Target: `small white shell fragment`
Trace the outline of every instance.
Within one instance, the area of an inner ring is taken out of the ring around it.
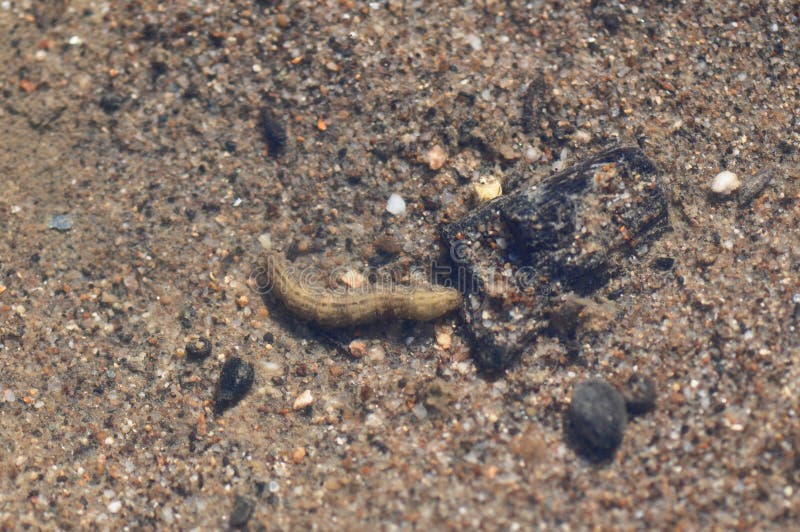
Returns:
[[[406,204],[404,200],[400,195],[394,193],[390,195],[390,196],[387,202],[386,210],[390,213],[394,215],[404,215],[406,212]]]
[[[735,173],[726,170],[719,173],[715,176],[711,184],[711,190],[716,194],[726,196],[739,189],[741,185],[740,181]]]

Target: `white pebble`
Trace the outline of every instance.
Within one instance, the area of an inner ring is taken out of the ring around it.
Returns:
[[[713,179],[711,186],[711,190],[715,193],[721,195],[729,195],[740,187],[741,184],[736,174],[727,170],[719,173]]]
[[[109,503],[107,508],[109,512],[113,514],[118,513],[121,509],[122,505],[122,501],[116,500]]]
[[[477,35],[473,34],[465,35],[465,39],[470,46],[471,46],[473,50],[477,51],[481,50],[482,46],[482,39]]]
[[[524,152],[524,156],[527,163],[533,163],[539,160],[543,155],[542,151],[535,147],[528,145]]]
[[[310,390],[306,390],[298,396],[295,400],[293,404],[293,409],[298,410],[302,409],[312,404],[314,400]]]
[[[394,215],[404,215],[406,212],[406,204],[403,198],[400,195],[392,193],[387,202],[386,210],[390,213]]]

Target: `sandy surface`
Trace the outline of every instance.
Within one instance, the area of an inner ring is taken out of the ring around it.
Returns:
[[[220,528],[247,517],[250,529],[528,528],[532,525],[577,528],[797,527],[800,508],[800,225],[798,153],[800,121],[800,13],[794,2],[466,2],[435,6],[426,2],[94,2],[61,2],[0,1],[0,528]],[[393,272],[401,278],[443,256],[438,227],[471,212],[475,182],[498,179],[508,191],[615,144],[638,145],[663,171],[673,231],[662,237],[621,282],[614,319],[573,357],[555,338],[540,337],[505,376],[489,380],[476,371],[458,314],[428,324],[396,323],[325,334],[265,302],[247,286],[263,237],[303,266]],[[614,460],[595,465],[574,452],[561,427],[574,384],[595,375],[619,385],[634,373],[652,376],[658,385],[658,409],[631,422]],[[239,404],[219,415],[212,404],[223,360],[235,356],[254,365],[255,385]],[[744,187],[726,199],[709,194],[712,177],[726,168],[736,173]],[[201,363],[188,361],[183,347],[199,335],[210,338],[214,352]],[[392,192],[406,199],[407,214],[395,217],[384,210]],[[47,228],[58,214],[69,214],[69,230]],[[259,114],[269,109],[271,142],[266,142]],[[770,168],[773,178],[762,190],[753,177]]]

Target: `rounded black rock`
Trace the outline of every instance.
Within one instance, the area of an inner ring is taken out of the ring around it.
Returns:
[[[254,380],[254,368],[252,364],[243,361],[238,357],[232,357],[225,361],[222,367],[219,381],[215,398],[215,407],[217,411],[221,412],[237,404],[249,391],[252,387]]]
[[[255,507],[255,501],[248,497],[237,495],[234,501],[234,505],[229,518],[230,526],[234,528],[244,528],[247,524],[252,514]]]
[[[206,337],[199,337],[196,341],[190,342],[185,346],[185,352],[188,359],[194,361],[200,361],[205,359],[211,354],[212,350],[211,342]]]
[[[609,383],[601,379],[590,379],[581,382],[575,386],[569,411],[569,417],[575,434],[591,449],[606,454],[614,451],[622,441],[627,422],[626,404],[622,394]]]
[[[627,407],[628,413],[633,416],[637,416],[645,414],[651,411],[655,408],[657,395],[655,382],[650,378],[637,374],[633,374],[629,379],[622,393]]]

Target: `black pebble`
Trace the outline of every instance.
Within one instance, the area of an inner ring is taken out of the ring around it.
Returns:
[[[187,359],[193,361],[202,361],[210,355],[212,351],[212,347],[210,341],[204,337],[199,337],[196,341],[188,343],[185,348]]]
[[[262,108],[259,117],[259,125],[264,139],[268,146],[270,156],[277,156],[283,149],[287,140],[287,134],[284,126],[274,114],[267,108]]]
[[[236,142],[231,140],[227,140],[223,145],[223,148],[226,152],[231,153],[236,153],[237,146]]]
[[[123,98],[117,95],[113,94],[104,94],[99,101],[99,105],[104,112],[108,114],[112,114],[119,110],[124,102]]]
[[[233,357],[226,360],[222,367],[215,400],[215,408],[218,413],[236,405],[250,390],[254,381],[254,368],[252,364],[243,361],[238,357]]]
[[[232,528],[243,528],[249,520],[255,507],[255,502],[250,498],[239,495],[237,495],[235,499],[233,508],[229,517],[229,523]]]
[[[625,401],[621,393],[606,381],[601,379],[590,379],[580,383],[574,388],[569,412],[569,416],[575,435],[592,450],[602,454],[612,454],[622,441],[627,421],[627,417]]]
[[[625,400],[628,413],[633,416],[637,416],[645,414],[653,410],[656,404],[656,389],[655,382],[651,379],[634,373],[629,379],[622,393]]]
[[[652,266],[655,269],[663,271],[668,271],[672,269],[675,262],[674,258],[668,257],[658,257],[653,261]]]

